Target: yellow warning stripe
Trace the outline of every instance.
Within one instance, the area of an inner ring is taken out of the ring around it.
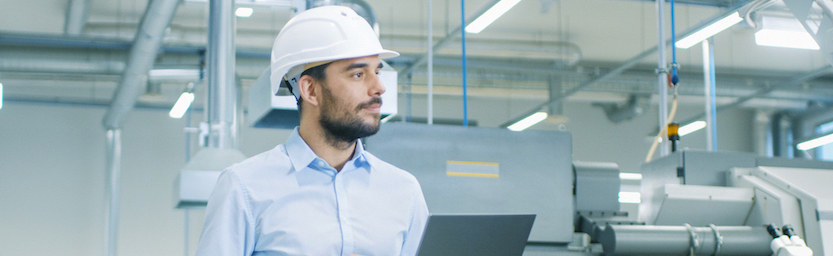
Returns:
[[[498,178],[499,176],[499,174],[492,174],[472,173],[452,172],[446,172],[447,176],[456,176],[475,177],[481,177]]]
[[[454,161],[448,160],[447,163],[465,164],[470,164],[487,165],[499,165],[499,163],[485,162],[481,162],[463,161]]]

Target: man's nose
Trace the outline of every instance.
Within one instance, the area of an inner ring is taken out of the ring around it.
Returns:
[[[385,86],[382,82],[380,75],[374,73],[370,82],[371,84],[369,90],[369,94],[372,96],[380,96],[386,91],[386,87]]]

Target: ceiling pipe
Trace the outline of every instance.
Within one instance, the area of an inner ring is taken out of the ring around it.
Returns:
[[[675,0],[676,4],[682,4],[700,6],[723,7],[728,7],[732,6],[732,3],[738,1],[726,0]],[[628,1],[651,2],[655,2],[655,0],[625,0]]]
[[[81,35],[87,22],[90,3],[90,0],[70,0],[68,6],[67,5],[66,19],[64,28],[64,32],[69,35],[76,36]]]
[[[105,252],[107,256],[113,256],[117,255],[117,238],[119,223],[119,193],[121,166],[121,133],[120,129],[109,129],[106,133],[106,168],[107,170],[105,180],[107,193],[105,202],[106,206],[105,223],[106,234],[105,239]]]
[[[206,118],[208,129],[208,135],[200,137],[201,141],[200,145],[205,145],[185,165],[181,170],[175,182],[175,194],[177,202],[176,208],[201,207],[206,205],[211,192],[221,171],[235,163],[245,160],[246,156],[237,149],[238,117],[237,105],[238,99],[235,72],[235,59],[234,34],[235,28],[234,1],[228,0],[209,0],[209,29],[207,57],[208,79],[208,95],[206,105]]]
[[[556,98],[538,105],[522,115],[517,116],[502,124],[498,127],[506,127],[528,116],[533,114],[542,108],[558,101],[561,101],[570,96],[587,87],[616,76],[637,64],[643,59],[657,52],[659,47],[659,44],[629,59],[619,66],[599,76],[569,90],[563,94],[560,98]],[[705,21],[694,27],[690,28],[681,34],[678,38],[684,38],[692,34],[734,12],[745,5],[748,1],[743,1],[743,4],[739,4]],[[670,45],[674,43],[669,40],[665,40],[665,46]]]
[[[106,74],[110,75],[121,74],[125,71],[125,63],[121,61],[90,61],[81,59],[65,60],[25,58],[0,58],[0,71],[11,72],[30,72],[53,73],[88,74]]]
[[[210,133],[208,146],[213,148],[230,149],[237,147],[234,131],[236,131],[235,123],[237,95],[235,75],[235,55],[234,34],[235,28],[234,1],[228,0],[209,0],[209,27],[207,59],[208,94],[207,119]]]
[[[378,20],[376,15],[372,8],[369,4],[362,0],[306,0],[307,9],[323,6],[332,5],[338,5],[348,7],[354,10],[357,14],[365,19],[371,26],[378,35],[379,33]]]
[[[144,91],[149,70],[153,67],[157,54],[161,46],[165,31],[172,19],[181,0],[151,0],[148,5],[139,30],[135,36],[125,70],[110,107],[105,115],[103,122],[105,129],[117,129],[123,126],[126,115],[134,106],[138,98]]]
[[[632,94],[628,97],[628,101],[623,105],[615,103],[592,103],[593,106],[602,108],[609,120],[614,123],[620,123],[624,121],[628,121],[645,113],[648,108],[650,107],[651,101],[650,97]]]
[[[449,32],[446,36],[432,46],[433,52],[437,52],[448,44],[460,34],[465,25],[471,22],[478,17],[479,17],[500,1],[501,0],[493,0],[485,5],[473,15],[468,18],[464,24],[462,24]],[[418,59],[411,64],[398,71],[399,74],[407,74],[412,72],[417,67],[427,62],[428,56],[426,55],[421,55]],[[399,77],[402,79],[407,76],[404,75]]]
[[[789,87],[793,87],[812,79],[829,74],[833,71],[833,66],[828,65],[826,66],[801,75],[796,76],[784,83],[774,86],[764,88],[759,90],[752,94],[739,98],[728,104],[717,106],[714,111],[715,113],[736,107],[753,99],[760,98],[778,89],[783,89]],[[681,124],[687,124],[701,119],[707,114],[704,112],[679,122]]]
[[[135,37],[126,68],[111,104],[103,120],[103,125],[107,132],[107,180],[106,193],[107,199],[106,204],[105,225],[107,230],[105,238],[105,252],[107,256],[116,256],[117,242],[119,210],[119,193],[120,187],[119,183],[121,155],[121,144],[120,129],[123,124],[125,115],[134,107],[138,98],[144,91],[149,69],[153,67],[165,31],[172,19],[180,0],[151,0],[144,15],[140,28]]]
[[[516,40],[474,39],[467,38],[466,46],[467,56],[472,57],[482,57],[516,59],[543,60],[552,60],[557,62],[562,66],[573,66],[579,62],[582,58],[582,54],[580,48],[577,44],[568,42],[535,42]],[[386,43],[386,47],[395,48],[402,54],[421,54],[425,48],[425,37],[397,36],[384,36],[383,39]],[[434,52],[434,55],[460,55],[462,46],[459,41],[446,43],[447,48]]]

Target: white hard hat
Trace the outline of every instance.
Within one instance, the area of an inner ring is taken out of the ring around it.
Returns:
[[[348,7],[331,5],[313,8],[300,13],[288,21],[276,38],[271,52],[271,92],[275,95],[284,79],[288,80],[296,100],[301,97],[295,80],[304,70],[304,66],[308,64],[377,55],[382,59],[400,56],[397,52],[383,49],[376,34],[367,21]]]

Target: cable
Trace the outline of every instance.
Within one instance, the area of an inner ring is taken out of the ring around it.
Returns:
[[[645,160],[646,163],[651,160],[659,143],[663,138],[663,134],[667,134],[668,125],[672,123],[677,110],[678,98],[677,83],[679,82],[679,78],[677,74],[677,70],[678,66],[676,60],[676,48],[674,45],[676,42],[675,17],[675,7],[674,0],[670,0],[671,20],[671,31],[672,53],[672,62],[671,66],[672,72],[669,78],[669,86],[673,88],[674,91],[671,111],[665,123],[653,141]]]
[[[662,139],[662,135],[666,133],[668,124],[670,124],[674,118],[677,110],[678,103],[676,90],[673,96],[671,112],[670,112],[666,123],[654,139],[648,154],[645,160],[646,163],[651,160],[660,140]]]

